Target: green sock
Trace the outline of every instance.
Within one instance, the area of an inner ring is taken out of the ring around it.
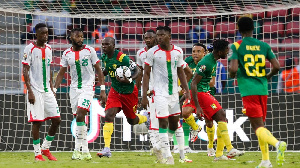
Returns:
[[[187,123],[183,122],[182,127],[183,127],[184,135],[184,143],[185,141],[184,146],[189,146],[189,141],[190,127]]]
[[[47,135],[46,138],[47,141],[53,141],[55,137],[56,136],[51,136]]]
[[[38,140],[33,140],[33,144],[35,145],[40,144],[40,139],[36,139]]]

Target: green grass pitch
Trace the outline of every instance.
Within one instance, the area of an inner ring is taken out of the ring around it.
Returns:
[[[246,152],[244,156],[238,157],[234,160],[214,162],[212,157],[208,157],[205,152],[196,153],[188,154],[188,157],[193,160],[193,163],[186,163],[182,164],[178,162],[179,154],[173,154],[175,161],[175,166],[158,164],[154,163],[155,156],[150,156],[149,152],[112,152],[112,158],[101,158],[97,157],[95,152],[91,152],[93,157],[91,161],[77,161],[71,160],[72,152],[53,152],[53,154],[59,161],[49,161],[44,157],[47,160],[44,162],[34,162],[34,152],[0,152],[0,167],[3,168],[71,168],[98,168],[104,166],[110,168],[142,168],[165,167],[180,167],[189,168],[187,167],[195,168],[199,167],[204,168],[254,168],[260,163],[261,159],[261,154],[258,152]],[[300,152],[285,152],[285,159],[286,161],[283,167],[292,168],[300,168]],[[278,167],[275,160],[276,156],[276,152],[270,152],[270,159],[272,163],[274,168]]]

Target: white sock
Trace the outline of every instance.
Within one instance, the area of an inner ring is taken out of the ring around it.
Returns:
[[[45,138],[42,145],[41,149],[44,150],[49,149],[51,145],[51,143],[52,141],[45,140],[47,139]]]
[[[152,144],[153,148],[155,148],[159,150],[160,149],[159,140],[159,135],[158,130],[148,130],[148,131],[150,138],[151,146]]]
[[[160,146],[164,157],[166,158],[172,156],[171,154],[169,141],[168,134],[169,133],[159,133],[160,142]]]
[[[88,153],[89,151],[88,147],[87,132],[87,126],[85,126],[87,125],[83,126],[84,128],[83,129],[82,136],[83,134],[82,147],[82,152],[84,153]]]
[[[184,151],[184,135],[183,128],[181,127],[179,128],[175,131],[175,133],[176,139],[178,143],[179,152],[180,154],[180,158],[183,159],[185,158]]]
[[[75,150],[80,151],[82,151],[79,149],[81,149],[83,138],[83,134],[84,126],[77,126],[76,129],[75,145]]]
[[[41,155],[41,149],[40,144],[35,144],[37,145],[33,145],[34,149],[35,156]]]

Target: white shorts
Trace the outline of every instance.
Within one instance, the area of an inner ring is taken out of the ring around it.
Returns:
[[[60,113],[58,105],[55,97],[52,91],[46,92],[40,92],[37,90],[33,88],[32,89],[33,93],[35,97],[35,101],[34,104],[30,104],[29,102],[28,95],[27,93],[27,112],[28,120],[29,122],[38,121],[44,121],[52,118],[56,118],[60,117]]]
[[[159,125],[158,118],[156,118],[155,107],[155,105],[153,101],[153,97],[149,98],[148,96],[149,105],[148,109],[147,109],[149,113],[150,111],[150,128],[148,129],[153,130],[157,130],[159,129]]]
[[[93,100],[94,92],[93,90],[81,89],[74,88],[70,88],[70,94],[69,92],[70,97],[70,101],[73,115],[76,115],[77,109],[77,108],[81,108],[86,110],[89,111],[89,108],[92,101]]]
[[[170,116],[175,116],[180,115],[181,112],[179,102],[179,95],[177,94],[178,93],[167,96],[155,95],[154,98],[156,114],[157,119],[158,118],[167,118]]]

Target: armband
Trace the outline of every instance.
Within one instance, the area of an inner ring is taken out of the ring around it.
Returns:
[[[103,89],[104,91],[105,89],[105,85],[101,85],[100,87],[102,92]]]

